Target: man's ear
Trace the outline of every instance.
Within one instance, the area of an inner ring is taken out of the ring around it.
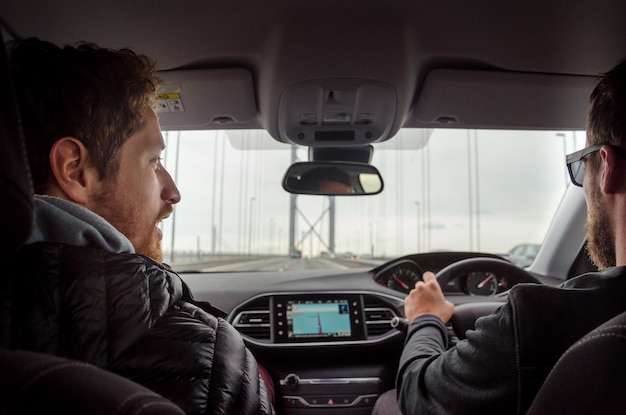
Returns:
[[[606,194],[613,194],[619,191],[623,191],[626,184],[624,180],[626,172],[626,161],[616,154],[612,148],[608,146],[604,146],[600,151],[600,154],[602,162],[602,174],[601,179],[602,191]]]
[[[53,175],[60,189],[71,201],[81,204],[86,204],[95,185],[100,180],[96,170],[88,162],[88,151],[80,140],[73,137],[63,137],[56,141],[53,145],[50,152],[50,164]]]

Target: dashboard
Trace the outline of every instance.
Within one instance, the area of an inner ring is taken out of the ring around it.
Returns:
[[[506,291],[521,280],[506,269],[479,268],[490,261],[503,262],[499,256],[466,252],[438,252],[401,257],[375,267],[335,270],[329,269],[277,272],[195,273],[181,274],[196,299],[210,302],[212,306],[224,311],[227,319],[241,334],[247,346],[275,380],[278,412],[287,415],[369,414],[378,395],[394,387],[396,370],[406,334],[391,323],[403,318],[404,299],[425,270],[443,274],[450,264],[480,259],[479,264],[445,280],[444,295],[456,306],[479,302],[495,308],[505,301]],[[462,330],[473,327],[474,315]],[[453,327],[449,325],[450,336],[458,336]],[[529,276],[525,282],[540,282]]]
[[[422,255],[414,255],[397,259],[381,266],[373,271],[373,279],[381,285],[393,290],[406,294],[413,288],[417,282],[422,280],[422,274],[426,271],[438,272],[451,263],[471,258],[482,258],[503,259],[495,255],[459,252],[447,252],[445,253],[434,253]],[[498,273],[487,270],[476,270],[451,279],[442,287],[444,294],[453,295],[494,296],[507,291],[513,286],[506,274]]]
[[[451,280],[443,287],[444,293],[451,294],[463,294],[481,296],[493,296],[507,291],[510,287],[510,283],[506,277],[490,271],[475,271]],[[404,260],[391,266],[374,277],[377,282],[391,289],[404,293],[408,293],[415,285],[418,281],[422,281],[422,274],[421,270],[417,264],[410,260]]]
[[[311,346],[316,347],[334,345],[364,344],[384,341],[401,333],[392,326],[393,318],[402,316],[403,300],[379,293],[347,291],[341,292],[322,292],[306,293],[300,292],[263,294],[243,303],[233,310],[229,318],[234,327],[244,336],[248,342],[258,347],[287,348],[295,346],[302,347]]]

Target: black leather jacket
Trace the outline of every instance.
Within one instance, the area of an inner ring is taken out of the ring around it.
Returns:
[[[42,352],[84,361],[117,373],[158,392],[178,405],[187,413],[202,414],[266,414],[273,413],[254,358],[246,348],[240,335],[224,320],[207,313],[192,303],[179,277],[162,264],[137,254],[113,254],[104,250],[47,242],[25,246],[11,262],[8,272],[11,277],[11,290],[0,294],[0,342],[6,347]]]
[[[446,351],[447,345],[446,329],[441,320],[433,316],[422,316],[410,324],[396,383],[400,409],[407,414],[428,414],[525,413],[549,372],[563,352],[584,335],[605,321],[626,310],[626,267],[617,267],[598,273],[585,274],[556,287],[531,284],[524,284],[513,287],[507,302],[492,315],[477,320],[476,330],[467,331],[467,339]]]

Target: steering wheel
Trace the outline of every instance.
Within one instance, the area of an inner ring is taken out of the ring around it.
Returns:
[[[523,269],[516,266],[509,262],[502,259],[490,258],[469,258],[451,264],[440,270],[435,276],[443,290],[449,281],[462,275],[468,274],[472,272],[492,272],[496,274],[503,275],[514,285],[520,283],[541,283],[533,275]],[[476,319],[482,316],[488,315],[492,313],[505,302],[503,301],[481,301],[462,304],[455,307],[455,311],[450,321],[455,334],[460,339],[464,339],[466,331],[474,328]]]

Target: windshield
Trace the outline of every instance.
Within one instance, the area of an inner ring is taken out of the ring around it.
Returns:
[[[274,140],[264,131],[200,131],[164,132],[166,143],[163,163],[178,184],[182,197],[172,216],[162,223],[164,259],[178,271],[246,271],[371,266],[402,255],[438,251],[474,251],[509,256],[515,246],[540,246],[569,181],[564,160],[564,155],[584,146],[585,132],[474,130],[447,129],[405,129],[390,140],[375,145],[371,164],[378,168],[384,180],[384,190],[379,195],[336,197],[288,194],[281,186],[282,177],[291,163],[308,160],[308,148],[280,143]],[[524,258],[524,266],[533,260]]]

